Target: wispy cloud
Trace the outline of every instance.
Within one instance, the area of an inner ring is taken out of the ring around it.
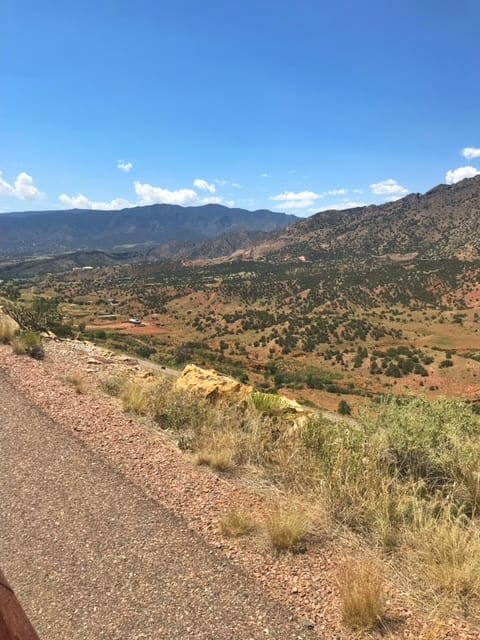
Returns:
[[[480,148],[472,147],[465,147],[462,151],[462,155],[467,159],[471,159],[480,158]]]
[[[270,196],[270,200],[281,203],[279,206],[285,209],[304,209],[313,206],[317,200],[323,197],[323,194],[311,191],[293,192],[292,191],[288,192],[278,194],[274,196]]]
[[[45,194],[38,189],[35,185],[32,176],[24,172],[19,173],[13,184],[6,181],[2,176],[2,171],[0,171],[0,196],[13,197],[23,200],[39,200],[44,198]]]
[[[132,162],[130,162],[118,161],[117,166],[117,168],[126,173],[128,173],[132,170],[134,166]]]

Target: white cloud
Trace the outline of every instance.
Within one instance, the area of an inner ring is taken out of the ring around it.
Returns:
[[[370,188],[375,195],[400,196],[406,195],[409,191],[395,180],[390,178],[380,182],[371,184]]]
[[[266,178],[271,177],[270,174],[266,173],[262,173],[261,175],[260,173],[260,177]]]
[[[242,186],[238,183],[231,183],[231,186],[238,189],[242,189]]]
[[[467,147],[462,150],[462,154],[465,158],[470,159],[480,158],[480,148],[471,147]]]
[[[342,195],[346,195],[348,191],[347,189],[334,189],[326,192],[326,195],[335,196]]]
[[[140,205],[163,204],[176,204],[185,206],[195,204],[198,200],[198,195],[193,189],[186,189],[170,190],[135,181],[134,185],[135,191],[140,201]]]
[[[217,184],[222,185],[222,186],[227,184],[227,181],[225,180],[223,180],[216,178],[215,177],[214,182]]]
[[[197,178],[193,181],[194,186],[201,190],[206,191],[210,193],[214,193],[216,192],[216,188],[214,184],[210,184],[205,180]]]
[[[271,200],[282,203],[279,205],[285,209],[302,209],[310,207],[314,205],[315,201],[323,197],[323,194],[311,191],[293,192],[290,191],[275,195],[270,197]]]
[[[477,176],[475,175],[480,175],[480,172],[475,168],[471,166],[466,166],[464,167],[460,167],[454,170],[449,170],[446,174],[445,179],[447,184],[454,184],[458,182],[467,178],[471,178]]]
[[[137,197],[137,201],[134,203],[122,198],[116,198],[108,202],[98,201],[93,200],[82,194],[75,196],[71,196],[64,193],[59,196],[59,200],[67,207],[71,208],[86,209],[111,210],[116,210],[144,205],[163,204],[169,204],[185,206],[191,206],[209,204],[220,204],[231,207],[235,206],[234,200],[224,200],[221,196],[210,194],[202,196],[192,189],[185,189],[171,190],[156,186],[135,181],[134,186]]]
[[[122,198],[118,198],[114,199],[109,202],[95,201],[90,200],[89,198],[81,194],[74,196],[70,196],[66,194],[62,194],[58,197],[62,204],[70,208],[81,209],[112,210],[118,210],[131,207],[136,206],[127,200]]]
[[[127,173],[131,171],[133,167],[134,166],[132,162],[130,162],[118,161],[117,166],[117,168]]]
[[[40,191],[34,184],[32,176],[22,171],[17,177],[13,185],[2,178],[2,173],[0,170],[0,196],[16,197],[22,200],[38,200],[44,198],[45,194]]]

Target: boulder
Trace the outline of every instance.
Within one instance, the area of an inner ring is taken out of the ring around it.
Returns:
[[[224,399],[228,401],[237,402],[247,400],[253,391],[253,387],[242,383],[235,379],[212,370],[203,369],[193,364],[189,364],[185,368],[175,384],[175,389],[181,391],[187,391],[191,393],[196,393],[207,399],[216,400]]]

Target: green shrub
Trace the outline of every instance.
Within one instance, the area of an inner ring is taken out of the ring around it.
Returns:
[[[352,410],[350,405],[344,400],[339,401],[338,409],[338,413],[341,415],[351,415]]]
[[[273,415],[281,412],[284,407],[285,403],[284,399],[280,396],[273,394],[254,392],[250,397],[249,402],[249,406],[259,412],[268,415]]]

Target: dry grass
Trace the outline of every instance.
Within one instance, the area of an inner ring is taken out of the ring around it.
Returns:
[[[69,374],[65,376],[65,380],[68,384],[74,388],[77,394],[82,394],[86,392],[85,381],[81,375],[73,373],[74,374]]]
[[[100,385],[101,389],[107,394],[113,397],[118,397],[120,396],[128,381],[127,375],[115,375],[109,376],[101,380]]]
[[[124,412],[131,412],[139,414],[146,414],[149,406],[151,391],[149,387],[144,382],[133,379],[126,383],[120,395],[123,405]]]
[[[270,545],[275,552],[287,552],[298,553],[305,551],[306,539],[310,531],[310,520],[302,509],[292,507],[288,508],[286,507],[276,506],[269,513],[265,521],[265,529],[268,539]]]
[[[470,613],[480,621],[480,530],[477,524],[461,516],[456,518],[447,512],[438,517],[427,517],[419,524],[417,529],[407,532],[402,552],[410,571],[410,582],[423,584],[423,597],[437,606],[441,603],[441,607],[447,616],[454,611]]]
[[[206,465],[218,471],[228,471],[234,467],[237,450],[236,445],[236,439],[234,434],[226,432],[222,433],[215,432],[203,437],[200,442],[196,446],[196,463],[199,465]]]
[[[255,527],[253,520],[250,516],[242,511],[232,510],[225,515],[220,522],[220,530],[223,536],[234,538],[247,535],[253,531]]]
[[[383,573],[378,565],[369,558],[355,558],[351,557],[344,560],[337,570],[337,583],[341,599],[342,619],[349,628],[356,631],[367,631],[373,629],[381,624],[385,613],[386,598]]]
[[[0,315],[0,344],[9,344],[14,338],[17,328],[16,323],[6,315]]]

